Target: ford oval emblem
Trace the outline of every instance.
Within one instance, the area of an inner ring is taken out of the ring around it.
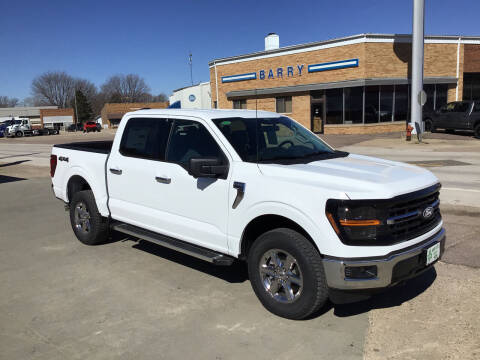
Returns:
[[[422,215],[423,215],[424,218],[427,219],[431,217],[433,215],[434,211],[433,207],[429,206],[430,207],[425,208]]]
[[[195,95],[194,94],[190,94],[192,95],[189,95],[189,100],[190,102],[194,102],[196,99]]]

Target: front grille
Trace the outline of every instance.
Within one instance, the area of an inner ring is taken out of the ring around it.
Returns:
[[[431,192],[421,193],[416,197],[397,202],[387,209],[388,216],[387,221],[388,232],[393,243],[409,240],[419,236],[431,230],[438,225],[441,220],[441,216],[439,208],[439,190],[438,187]],[[433,207],[433,214],[429,217],[425,218],[422,212],[428,207]]]

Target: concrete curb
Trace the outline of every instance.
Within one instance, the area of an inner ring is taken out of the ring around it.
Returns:
[[[475,217],[480,216],[480,207],[458,205],[446,204],[444,203],[440,205],[440,209],[442,213],[447,214],[462,216],[464,216]]]

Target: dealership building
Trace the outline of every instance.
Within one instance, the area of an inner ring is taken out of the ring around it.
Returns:
[[[364,34],[324,41],[279,48],[279,35],[269,34],[265,39],[265,51],[217,59],[209,62],[212,107],[268,110],[286,114],[317,133],[374,133],[404,130],[410,115],[411,35]],[[462,36],[426,36],[424,52],[424,89],[427,94],[427,102],[424,107],[424,114],[440,108],[449,101],[480,99],[480,37]]]

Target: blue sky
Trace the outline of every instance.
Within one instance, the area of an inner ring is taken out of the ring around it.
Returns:
[[[14,1],[0,0],[0,94],[22,99],[29,95],[32,78],[46,71],[65,71],[74,76],[89,79],[99,87],[112,74],[137,73],[145,79],[155,95],[163,91],[169,96],[172,90],[189,84],[188,52],[193,52],[194,82],[209,81],[208,60],[263,50],[265,34],[276,31],[280,37],[280,47],[361,33],[411,33],[412,0],[314,1],[230,1],[184,0],[168,1],[88,1]],[[426,0],[426,34],[447,34],[480,35],[478,20],[480,2],[472,0]]]

